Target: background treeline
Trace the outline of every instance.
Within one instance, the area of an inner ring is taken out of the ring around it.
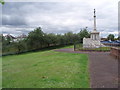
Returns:
[[[4,39],[6,38],[2,35],[0,40],[2,43],[2,55],[11,54],[16,54],[20,53],[25,52],[36,50],[41,50],[39,49],[47,48],[55,46],[60,46],[69,45],[73,44],[77,42],[77,43],[81,43],[84,41],[82,41],[84,37],[90,37],[90,33],[87,30],[87,28],[82,29],[79,33],[75,33],[69,32],[62,35],[63,34],[57,34],[51,33],[47,34],[49,33],[44,33],[41,28],[42,27],[37,27],[39,28],[34,29],[34,31],[31,31],[25,39],[15,42],[11,42],[10,38]]]

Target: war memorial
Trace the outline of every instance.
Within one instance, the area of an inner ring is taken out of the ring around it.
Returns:
[[[91,32],[90,37],[91,38],[85,38],[84,36],[83,41],[83,48],[97,48],[105,46],[100,42],[100,35],[99,37],[100,32],[97,31],[96,26],[96,12],[94,8],[94,30]]]

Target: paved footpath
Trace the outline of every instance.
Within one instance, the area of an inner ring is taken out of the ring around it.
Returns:
[[[90,80],[91,88],[118,88],[118,60],[112,57],[109,52],[92,52],[74,51],[73,49],[67,48],[69,49],[60,49],[54,50],[60,52],[76,53],[84,53],[89,55],[89,64],[90,78],[91,76]]]

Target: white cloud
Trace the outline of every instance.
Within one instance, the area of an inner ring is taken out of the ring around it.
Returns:
[[[2,8],[4,8],[3,15],[5,15],[8,17],[12,16],[17,15],[20,17],[23,17],[23,23],[24,21],[27,25],[27,27],[28,29],[28,26],[33,27],[42,26],[43,30],[43,31],[48,32],[63,33],[69,31],[77,32],[81,29],[79,28],[83,28],[87,26],[90,31],[93,29],[93,9],[96,8],[97,22],[97,30],[100,31],[101,31],[101,36],[103,37],[110,33],[112,33],[117,34],[118,20],[118,1],[112,0],[88,0],[69,0],[69,2],[66,2],[67,0],[64,2],[48,2],[30,3],[23,3],[25,4],[17,3],[16,4],[12,3],[15,5],[10,5],[10,3],[8,3]],[[13,33],[12,31],[8,31],[8,29],[6,29],[6,32]],[[14,32],[17,32],[16,26],[15,25]],[[27,29],[23,28],[21,30],[23,29],[23,34],[25,30],[27,30]],[[13,19],[16,19],[12,21],[18,20],[20,20],[16,18]],[[29,31],[32,31],[30,30],[32,29],[28,30]],[[12,12],[12,13],[10,12],[11,10]],[[22,23],[21,21],[20,25]],[[63,1],[65,0],[61,0]]]

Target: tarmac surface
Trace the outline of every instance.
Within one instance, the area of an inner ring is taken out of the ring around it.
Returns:
[[[92,52],[88,51],[90,52],[86,51],[75,51],[71,48],[66,48],[68,49],[60,49],[54,50],[60,52],[76,53],[81,53],[88,54],[89,58],[89,64],[90,80],[90,84],[91,88],[118,88],[118,60],[110,55],[110,52],[100,52],[90,51]]]

